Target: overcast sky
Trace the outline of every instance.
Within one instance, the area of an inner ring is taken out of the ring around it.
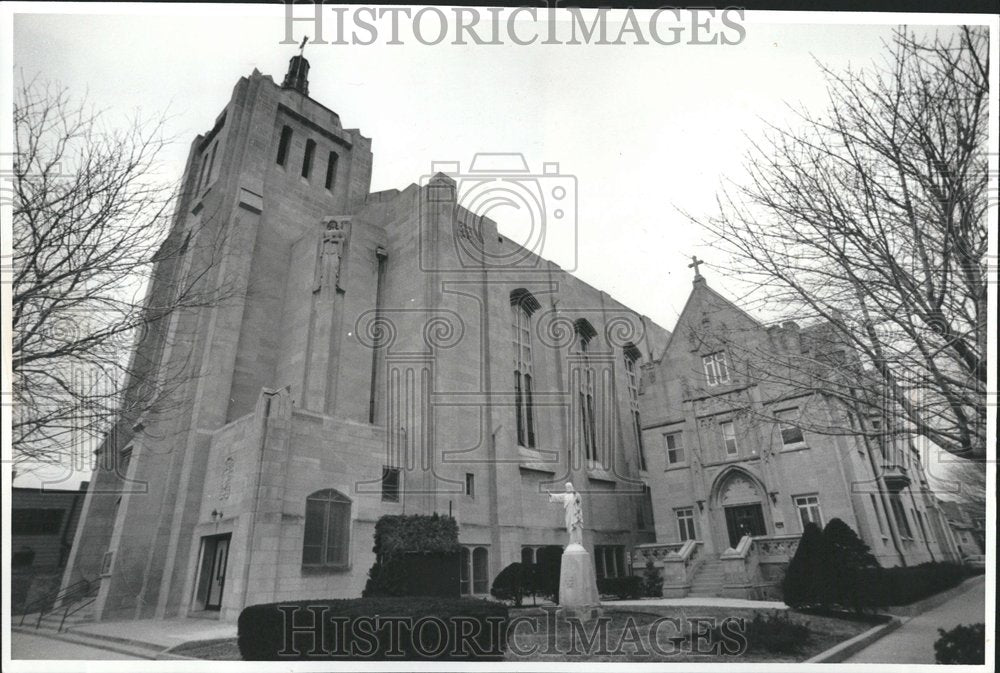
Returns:
[[[715,195],[724,178],[740,180],[742,158],[750,138],[758,137],[766,122],[792,124],[788,103],[817,111],[825,107],[825,86],[816,60],[834,68],[860,67],[885,57],[891,25],[765,24],[747,15],[745,39],[738,45],[582,45],[426,46],[411,40],[405,45],[386,45],[384,35],[372,46],[309,45],[305,53],[310,62],[310,96],[338,113],[345,127],[358,129],[373,140],[374,166],[372,189],[402,188],[426,175],[435,161],[461,161],[464,168],[477,152],[522,152],[531,168],[540,171],[543,162],[559,162],[561,172],[577,177],[579,249],[576,275],[671,330],[691,287],[690,255],[696,254],[708,263],[701,269],[710,284],[734,297],[740,289],[721,278],[724,262],[677,210],[703,215],[713,212]],[[143,8],[144,15],[110,15],[124,10],[109,5],[105,15],[17,15],[14,26],[15,72],[60,82],[119,120],[136,111],[149,118],[168,114],[167,133],[178,140],[165,156],[164,176],[178,180],[192,136],[209,130],[239,78],[256,68],[280,81],[297,47],[283,44],[285,26],[282,8],[228,6],[221,10],[196,10],[184,6]],[[564,248],[544,252],[569,267],[574,254]],[[313,31],[299,24],[293,30],[296,40]],[[217,16],[196,15],[195,11],[215,11]]]

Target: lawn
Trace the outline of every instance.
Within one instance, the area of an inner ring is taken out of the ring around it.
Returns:
[[[584,623],[576,631],[560,617],[554,619],[541,608],[511,609],[510,617],[520,621],[507,654],[507,661],[698,662],[801,662],[872,627],[874,622],[786,611],[792,623],[807,625],[808,636],[794,642],[795,650],[790,652],[774,652],[752,647],[742,648],[733,628],[733,618],[751,620],[758,611],[769,615],[776,611],[711,607],[641,606],[615,607],[612,602],[604,607],[606,637],[593,621]],[[180,645],[172,653],[194,658],[216,660],[241,660],[235,638]],[[729,627],[722,626],[722,639],[713,643],[707,638],[692,638],[692,633],[704,633],[709,625],[718,624],[729,618]],[[597,636],[588,649],[584,641]],[[652,633],[656,644],[649,642]]]

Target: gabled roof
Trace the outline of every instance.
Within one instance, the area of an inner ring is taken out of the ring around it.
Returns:
[[[668,340],[663,352],[666,353],[670,348],[676,336],[680,332],[683,325],[697,306],[707,303],[718,303],[742,316],[756,326],[763,328],[765,324],[741,308],[733,302],[709,286],[703,277],[697,277],[693,283],[693,287],[677,320]]]

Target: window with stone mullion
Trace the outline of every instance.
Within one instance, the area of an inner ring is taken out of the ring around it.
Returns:
[[[533,375],[532,350],[530,336],[530,317],[525,309],[519,304],[511,305],[514,359],[515,403],[517,438],[519,445],[534,448],[536,444],[535,437],[533,405]]]

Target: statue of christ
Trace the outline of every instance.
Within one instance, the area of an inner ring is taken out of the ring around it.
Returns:
[[[581,498],[579,494],[574,489],[572,483],[566,482],[564,493],[549,492],[549,502],[559,502],[563,504],[565,512],[565,526],[570,537],[570,544],[582,545],[583,520]]]

